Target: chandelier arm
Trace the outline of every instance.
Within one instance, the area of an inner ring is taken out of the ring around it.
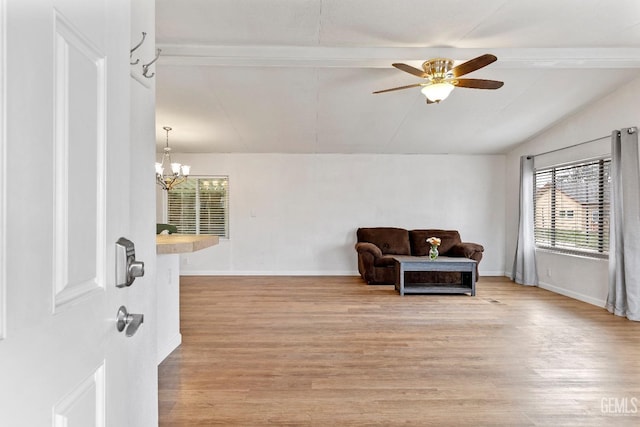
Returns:
[[[158,174],[156,174],[156,180],[157,184],[161,186],[164,190],[168,190],[167,186],[162,176]]]

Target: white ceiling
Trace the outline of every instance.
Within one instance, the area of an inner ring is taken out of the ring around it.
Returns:
[[[170,144],[174,152],[387,153],[450,153],[471,154],[502,153],[640,75],[640,0],[546,0],[526,1],[490,0],[450,0],[444,2],[417,0],[156,0],[156,44],[163,52],[156,66],[158,152],[166,142],[162,126],[171,126]],[[391,67],[392,62],[404,62],[419,68],[424,59],[447,56],[460,63],[486,53],[497,55],[498,61],[465,77],[505,81],[498,91],[457,88],[443,103],[427,105],[418,88],[373,95],[372,91],[421,82],[418,78]]]

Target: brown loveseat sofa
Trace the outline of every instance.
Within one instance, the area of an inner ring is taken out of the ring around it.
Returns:
[[[397,255],[428,256],[430,246],[425,240],[430,237],[437,237],[441,239],[441,244],[438,249],[440,255],[452,257],[464,257],[472,259],[479,263],[482,259],[484,248],[479,244],[462,242],[458,231],[454,230],[425,229],[409,231],[401,228],[383,227],[376,227],[372,228],[358,228],[357,233],[357,242],[355,247],[358,253],[358,271],[368,284],[394,284],[396,280],[396,266],[392,256]],[[460,273],[408,272],[405,280],[409,283],[459,283],[461,279]]]

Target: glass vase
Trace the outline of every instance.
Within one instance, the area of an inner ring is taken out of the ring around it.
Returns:
[[[436,260],[439,254],[438,249],[436,245],[431,245],[431,247],[429,251],[429,256],[430,260]]]

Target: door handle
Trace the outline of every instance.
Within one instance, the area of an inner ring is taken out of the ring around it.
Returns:
[[[123,237],[121,237],[116,243],[116,285],[118,288],[131,286],[136,277],[140,277],[144,276],[144,262],[136,261],[135,256],[135,246],[133,242]]]
[[[118,311],[116,320],[117,322],[117,331],[122,332],[126,326],[126,331],[125,333],[127,337],[132,337],[136,333],[140,326],[144,321],[144,314],[132,314],[128,312],[125,306],[121,306]]]

